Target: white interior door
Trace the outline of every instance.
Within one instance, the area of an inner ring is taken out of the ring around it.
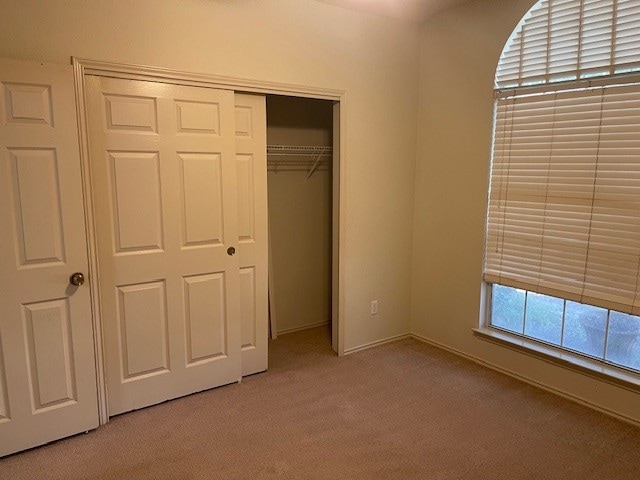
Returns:
[[[98,419],[95,363],[89,286],[71,286],[68,279],[75,271],[87,274],[88,262],[72,67],[11,60],[0,60],[0,245],[0,455],[4,455],[97,427]]]
[[[238,199],[238,248],[240,268],[241,320],[242,376],[267,370],[268,312],[268,253],[267,224],[268,218],[267,197],[266,142],[266,100],[264,96],[235,93],[236,154]]]
[[[227,249],[238,248],[238,207],[236,177],[234,94],[230,91],[96,77],[87,77],[87,99],[92,181],[95,209],[109,414],[113,415],[198,391],[238,381],[241,377],[240,287],[239,256]]]

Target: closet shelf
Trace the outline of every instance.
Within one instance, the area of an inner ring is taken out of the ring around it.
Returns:
[[[276,172],[280,170],[285,171],[308,171],[307,179],[309,179],[314,172],[320,170],[325,171],[329,170],[333,151],[332,147],[324,146],[275,145],[267,145],[267,169]]]
[[[267,145],[267,155],[271,156],[275,155],[280,156],[318,156],[316,155],[328,156],[332,156],[332,147],[326,146],[309,146],[287,145]]]

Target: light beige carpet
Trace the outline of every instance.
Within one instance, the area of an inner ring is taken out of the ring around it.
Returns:
[[[0,460],[0,479],[298,479],[411,479],[442,480],[446,479],[633,480],[640,478],[640,429],[481,367],[453,355],[412,340],[404,340],[339,359],[332,354],[325,328],[285,335],[270,344],[270,372],[245,379],[243,383],[208,391],[114,418],[98,430]]]

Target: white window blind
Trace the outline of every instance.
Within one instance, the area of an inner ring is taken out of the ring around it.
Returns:
[[[627,74],[640,69],[640,0],[541,0],[524,18],[504,50],[496,75],[496,110],[484,273],[485,281],[533,291],[636,315],[640,314],[640,82]]]
[[[496,88],[500,89],[545,84],[640,71],[640,0],[541,0],[530,11],[515,30],[500,59],[496,77]]]

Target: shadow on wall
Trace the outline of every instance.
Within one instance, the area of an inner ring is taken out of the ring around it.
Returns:
[[[287,168],[268,166],[268,179],[270,241],[275,301],[276,332],[280,334],[330,323],[331,315],[332,178],[330,161],[325,162],[309,176],[311,157],[287,156]],[[267,96],[267,145],[332,147],[332,136],[333,106],[332,101],[278,96]],[[278,155],[267,159],[277,165]]]

